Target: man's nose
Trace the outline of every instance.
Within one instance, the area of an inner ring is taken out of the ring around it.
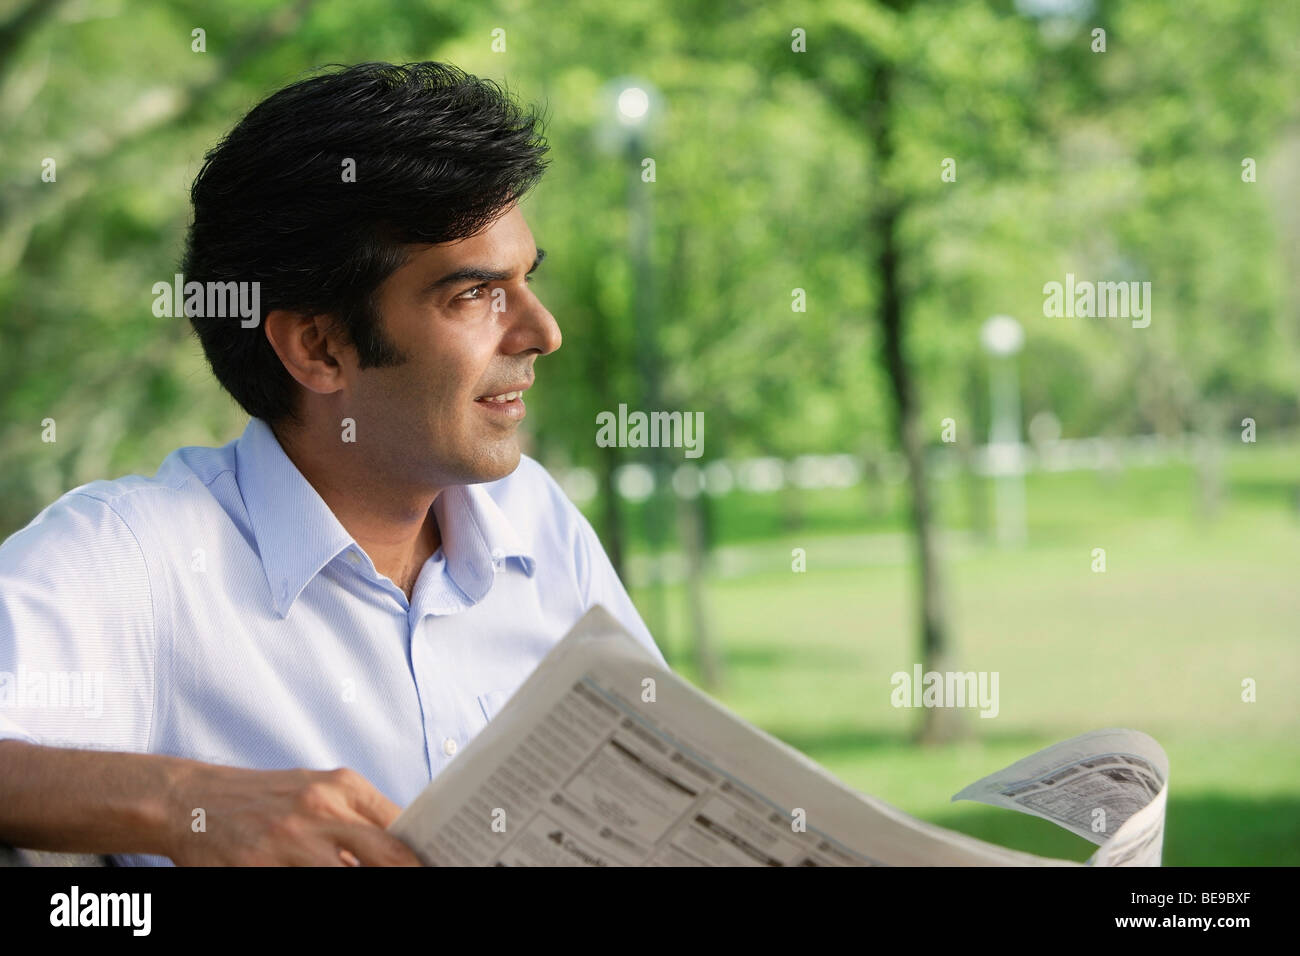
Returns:
[[[516,326],[521,341],[519,345],[522,350],[531,350],[543,355],[553,352],[559,348],[562,343],[562,334],[555,318],[536,296],[529,291],[525,293],[526,300],[522,306],[523,312]]]

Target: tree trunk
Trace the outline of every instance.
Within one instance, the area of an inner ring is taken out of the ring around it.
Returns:
[[[622,514],[618,498],[615,480],[615,472],[618,466],[618,449],[615,445],[601,450],[599,476],[599,482],[602,510],[602,526],[601,541],[615,571],[621,580],[626,581],[624,561],[623,530]]]
[[[615,443],[598,449],[598,483],[601,502],[601,541],[616,573],[626,583],[624,537],[622,513],[614,476],[620,463],[620,450]],[[587,374],[596,395],[600,396],[602,407],[609,408],[615,396],[610,353],[607,348],[588,349]],[[592,335],[595,342],[610,342],[607,315],[598,307],[592,314]],[[584,277],[585,293],[594,296],[594,277]]]
[[[892,133],[892,91],[894,68],[882,60],[873,67],[872,92],[867,111],[867,124],[878,170],[878,199],[872,216],[877,250],[872,265],[879,290],[878,317],[882,333],[881,356],[890,382],[896,430],[907,465],[911,492],[911,517],[917,557],[922,664],[925,672],[952,670],[937,538],[933,518],[924,459],[924,446],[917,417],[916,387],[905,354],[905,305],[900,273],[899,224],[904,208],[903,200],[891,193],[883,181],[894,156]],[[965,724],[960,708],[925,708],[916,738],[920,743],[935,743],[963,736]]]
[[[704,506],[705,495],[702,493],[694,497],[676,496],[680,533],[686,565],[685,586],[691,634],[701,686],[713,692],[720,687],[723,677],[722,659],[714,640],[707,611],[704,581],[707,571],[708,533],[705,525]]]

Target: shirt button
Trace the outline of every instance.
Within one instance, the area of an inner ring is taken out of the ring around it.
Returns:
[[[451,738],[446,738],[443,743],[443,751],[448,756],[452,756],[456,753],[458,748],[455,740]]]

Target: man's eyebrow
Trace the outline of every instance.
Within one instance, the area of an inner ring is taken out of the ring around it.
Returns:
[[[429,283],[422,291],[423,296],[431,295],[448,286],[467,281],[485,282],[496,281],[502,281],[509,278],[510,272],[470,266],[459,269],[445,275]],[[526,274],[531,275],[546,257],[546,251],[538,248],[534,262]]]

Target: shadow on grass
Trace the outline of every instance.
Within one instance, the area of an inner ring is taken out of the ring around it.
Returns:
[[[1167,813],[1162,861],[1164,866],[1300,866],[1300,796],[1254,797],[1226,794],[1192,794],[1180,797],[1172,793]],[[1083,862],[1094,852],[1096,846],[1044,820],[1002,809],[963,802],[952,805],[954,809],[929,817],[928,821],[986,841],[1033,854]]]
[[[849,668],[862,668],[862,657],[847,649],[819,646],[790,645],[792,646],[729,647],[725,650],[724,665],[729,670],[740,670],[753,669],[762,671],[796,669],[816,672]]]
[[[1175,786],[1170,795],[1166,818],[1163,858],[1164,866],[1300,866],[1300,794],[1256,796],[1223,792],[1180,793]],[[1038,855],[1083,862],[1095,851],[1095,845],[1047,821],[1014,811],[963,801],[923,819],[995,844]],[[871,752],[895,755],[912,749],[905,734],[848,726],[814,729],[770,727],[768,732],[822,764],[830,764],[843,757],[858,757]],[[1043,746],[1042,733],[1012,732],[980,734],[981,743],[1012,745],[1026,755]]]
[[[1300,508],[1300,484],[1291,479],[1275,478],[1252,478],[1231,479],[1229,490],[1234,499],[1241,499],[1283,506],[1294,511]]]
[[[820,763],[829,763],[841,757],[856,757],[873,750],[883,750],[892,755],[911,750],[914,746],[910,728],[904,732],[874,730],[852,725],[825,727],[820,725],[814,728],[764,727],[767,732]],[[1007,731],[982,731],[969,741],[990,745],[1013,745],[1025,750],[1025,757],[1043,746],[1044,735],[1040,732],[1011,730]],[[937,752],[953,744],[944,744]],[[990,772],[999,768],[990,766]],[[916,752],[925,753],[923,748]]]
[[[1172,790],[1166,825],[1164,861],[1166,865],[1300,865],[1300,795],[1276,795],[1261,797],[1224,793],[1198,793],[1180,797]]]

